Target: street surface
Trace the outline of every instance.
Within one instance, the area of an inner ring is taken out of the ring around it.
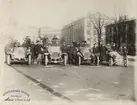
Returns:
[[[8,69],[6,76],[7,75],[13,75],[13,78],[7,78],[11,80],[11,84],[15,84],[17,85],[13,85],[13,88],[25,89],[30,95],[31,96],[31,100],[51,101],[60,100],[77,102],[80,101],[85,101],[87,102],[100,100],[132,100],[133,96],[133,69],[134,71],[133,65],[129,65],[128,67],[124,67],[116,66],[115,67],[101,66],[96,67],[96,66],[83,65],[79,66],[69,65],[65,66],[59,65],[50,65],[46,66],[42,65],[30,65],[30,66],[23,64],[14,64],[10,67],[5,64],[4,69]],[[7,88],[11,88],[11,86]]]
[[[1,74],[0,77],[0,82],[2,85],[1,87],[0,85],[0,105],[4,105],[5,104],[1,104],[1,101],[4,101],[5,99],[6,98],[2,95],[6,92],[10,90],[22,90],[26,92],[30,95],[30,101],[40,100],[51,101],[52,101],[52,99],[53,95],[46,91],[40,92],[38,91],[41,90],[41,87],[40,87],[36,85],[35,84],[35,83],[25,77],[21,74],[16,71],[12,68],[10,67],[5,64],[1,72],[0,73]]]

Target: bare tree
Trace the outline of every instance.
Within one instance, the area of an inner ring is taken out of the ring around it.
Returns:
[[[99,13],[92,14],[88,14],[88,19],[89,17],[90,21],[95,29],[97,33],[98,43],[99,48],[100,46],[102,35],[103,28],[106,24],[110,23],[110,19],[106,16],[98,12]]]

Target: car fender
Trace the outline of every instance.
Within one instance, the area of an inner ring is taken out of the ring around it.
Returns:
[[[62,55],[67,56],[67,53],[62,53]]]
[[[45,56],[48,56],[50,54],[48,53],[44,53]]]
[[[77,52],[77,55],[81,57],[85,57],[84,56],[81,52]]]

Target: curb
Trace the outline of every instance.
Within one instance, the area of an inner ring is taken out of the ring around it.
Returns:
[[[129,61],[135,61],[135,59],[133,58],[128,58]]]
[[[136,60],[136,56],[132,57],[129,56],[127,57],[129,61],[135,61]]]

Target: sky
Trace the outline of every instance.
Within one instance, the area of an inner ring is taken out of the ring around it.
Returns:
[[[86,16],[86,14],[90,12],[91,13],[100,12],[108,16],[112,16],[115,14],[128,14],[127,7],[132,7],[133,5],[129,6],[131,5],[128,4],[132,2],[130,1],[136,1],[134,0],[10,0],[12,1],[11,5],[13,5],[12,10],[13,10],[12,12],[16,21],[20,24],[36,27],[38,27],[49,26],[54,28],[61,29],[63,25],[65,25],[78,18],[80,18],[84,16]],[[135,4],[136,3],[131,3],[133,4]],[[133,14],[128,13],[131,15]]]
[[[12,34],[26,34],[20,31],[23,30],[23,28],[26,32],[29,30],[26,28],[24,29],[24,27],[31,27],[31,31],[27,33],[34,33],[36,34],[36,29],[42,27],[51,27],[56,29],[60,29],[65,25],[77,19],[87,15],[87,13],[93,13],[100,12],[105,15],[108,16],[112,17],[119,14],[125,14],[130,16],[128,17],[135,17],[135,16],[137,12],[135,11],[136,9],[137,0],[0,0],[0,26],[1,30],[0,31],[0,35],[6,36],[7,35],[8,36]],[[18,27],[19,31],[16,31]]]

